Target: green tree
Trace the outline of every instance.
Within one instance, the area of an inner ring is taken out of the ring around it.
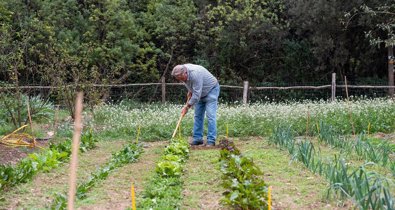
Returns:
[[[364,2],[372,6],[381,4],[384,2],[376,0],[368,1],[354,0],[344,3],[344,1],[336,0],[327,1],[325,0],[309,1],[301,0],[287,1],[287,15],[290,20],[290,34],[293,40],[297,42],[301,41],[309,43],[309,51],[311,52],[310,63],[313,63],[309,72],[309,77],[317,81],[328,82],[332,72],[336,72],[339,78],[343,81],[345,75],[354,82],[358,82],[361,77],[377,77],[385,75],[385,67],[383,62],[383,55],[385,55],[385,48],[378,49],[371,45],[365,37],[365,30],[372,26],[371,19],[358,16],[345,30],[344,17],[345,14]]]
[[[209,4],[206,8],[207,12],[203,18],[199,29],[201,34],[208,34],[199,39],[201,52],[198,58],[209,63],[209,67],[214,70],[216,75],[221,75],[221,79],[240,83],[241,80],[248,80],[254,83],[270,80],[270,77],[274,76],[272,69],[276,69],[280,61],[281,51],[281,42],[287,23],[280,17],[285,7],[279,1],[273,0],[256,0],[246,1],[238,0],[234,1],[226,0],[219,0],[215,6]]]
[[[170,72],[169,70],[174,64],[179,63],[192,62],[191,59],[194,53],[195,37],[194,27],[196,23],[196,18],[197,10],[192,0],[151,0],[148,4],[146,13],[142,16],[143,20],[142,20],[144,27],[150,36],[149,39],[151,41],[161,50],[158,54],[158,68],[162,76],[166,76]]]
[[[360,9],[364,13],[370,15],[375,21],[375,27],[367,32],[366,36],[370,38],[372,44],[377,44],[384,43],[386,47],[395,45],[395,3],[390,4],[386,4],[377,7],[373,9],[366,5],[362,5]]]

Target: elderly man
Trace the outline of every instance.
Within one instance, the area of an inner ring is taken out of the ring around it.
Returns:
[[[215,146],[216,136],[217,138],[216,119],[216,115],[218,104],[218,99],[220,88],[218,81],[207,69],[202,66],[193,64],[184,64],[175,66],[171,74],[179,81],[182,81],[188,90],[188,98],[190,98],[187,103],[182,109],[181,113],[185,115],[192,106],[195,106],[193,134],[193,140],[190,145],[203,145],[203,135],[204,115],[206,114],[208,121],[207,146]]]

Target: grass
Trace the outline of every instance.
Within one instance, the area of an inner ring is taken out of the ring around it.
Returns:
[[[187,164],[185,173],[183,177],[184,187],[183,195],[184,195],[183,203],[181,209],[217,209],[221,208],[219,201],[224,190],[220,185],[221,179],[221,174],[219,170],[219,150],[191,150],[190,154],[190,158]]]
[[[99,208],[110,209],[124,209],[131,205],[130,189],[132,181],[134,183],[137,200],[138,203],[141,199],[140,196],[145,184],[154,172],[156,162],[162,153],[164,146],[167,142],[156,142],[152,143],[146,143],[146,147],[139,161],[135,163],[126,165],[126,166],[116,169],[108,178],[88,193],[86,199],[80,200],[75,204],[78,209],[95,209]]]
[[[273,146],[268,145],[266,140],[259,138],[253,138],[248,141],[236,141],[237,147],[241,150],[242,154],[252,158],[257,166],[264,172],[264,179],[267,184],[272,186],[273,208],[278,209],[332,209],[337,208],[338,204],[334,201],[325,201],[325,196],[327,185],[325,179],[312,173],[301,164],[296,162],[290,162],[290,158],[288,152],[279,150]]]
[[[325,195],[327,187],[327,183],[324,178],[312,173],[301,164],[294,162],[290,163],[290,158],[288,152],[279,150],[273,146],[269,146],[264,139],[254,137],[250,137],[243,140],[237,139],[236,144],[241,151],[243,155],[253,158],[254,162],[264,173],[264,179],[267,184],[273,186],[273,209],[332,209],[341,208],[336,201],[325,201]],[[184,199],[182,209],[226,209],[229,207],[223,206],[218,202],[224,189],[220,186],[219,165],[218,160],[219,154],[219,150],[192,150],[191,154],[184,177]]]

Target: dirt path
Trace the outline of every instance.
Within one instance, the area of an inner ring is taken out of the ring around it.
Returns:
[[[132,180],[135,184],[137,202],[139,202],[141,194],[144,188],[145,184],[153,174],[155,171],[155,164],[162,154],[164,147],[167,143],[165,142],[154,142],[150,143],[145,143],[145,148],[143,153],[138,162],[126,165],[126,166],[119,168],[112,172],[107,179],[100,183],[89,192],[86,199],[77,201],[77,205],[78,209],[84,209],[88,210],[97,209],[125,209],[131,206],[130,190]]]
[[[218,160],[219,158],[219,149],[202,150],[198,150],[194,149],[196,150],[191,150],[190,157],[186,166],[186,170],[184,175],[182,179],[184,183],[183,199],[183,203],[181,209],[220,209],[222,208],[219,202],[222,195],[224,191],[220,184],[221,173],[220,173]]]
[[[31,209],[33,206],[35,209],[44,208],[51,203],[55,193],[61,192],[62,193],[67,193],[69,166],[68,162],[57,169],[54,169],[47,173],[42,172],[36,175],[32,180],[27,183],[18,185],[7,192],[2,193],[0,201],[0,209]],[[96,148],[85,153],[80,154],[79,159],[78,181],[81,182],[86,180],[92,171],[96,170],[96,168],[105,163],[110,158],[112,153],[121,149],[125,142],[121,141],[112,142],[108,141],[102,141],[97,143],[97,148]]]
[[[289,155],[286,151],[282,151],[272,146],[268,145],[266,140],[259,138],[252,138],[248,141],[236,141],[237,146],[242,152],[245,155],[253,158],[254,162],[264,173],[264,179],[267,184],[272,186],[273,209],[348,209],[337,207],[335,203],[328,203],[324,202],[325,198],[325,190],[327,187],[327,183],[325,179],[312,173],[302,165],[296,162],[290,163],[290,159]]]

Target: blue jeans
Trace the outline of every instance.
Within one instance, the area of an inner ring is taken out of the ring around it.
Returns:
[[[220,87],[218,83],[206,96],[201,98],[198,103],[195,104],[194,124],[193,131],[193,140],[196,142],[203,142],[203,135],[204,117],[205,113],[208,120],[208,124],[207,143],[215,143],[217,134],[216,118],[216,114],[218,106],[218,98],[220,91]]]

